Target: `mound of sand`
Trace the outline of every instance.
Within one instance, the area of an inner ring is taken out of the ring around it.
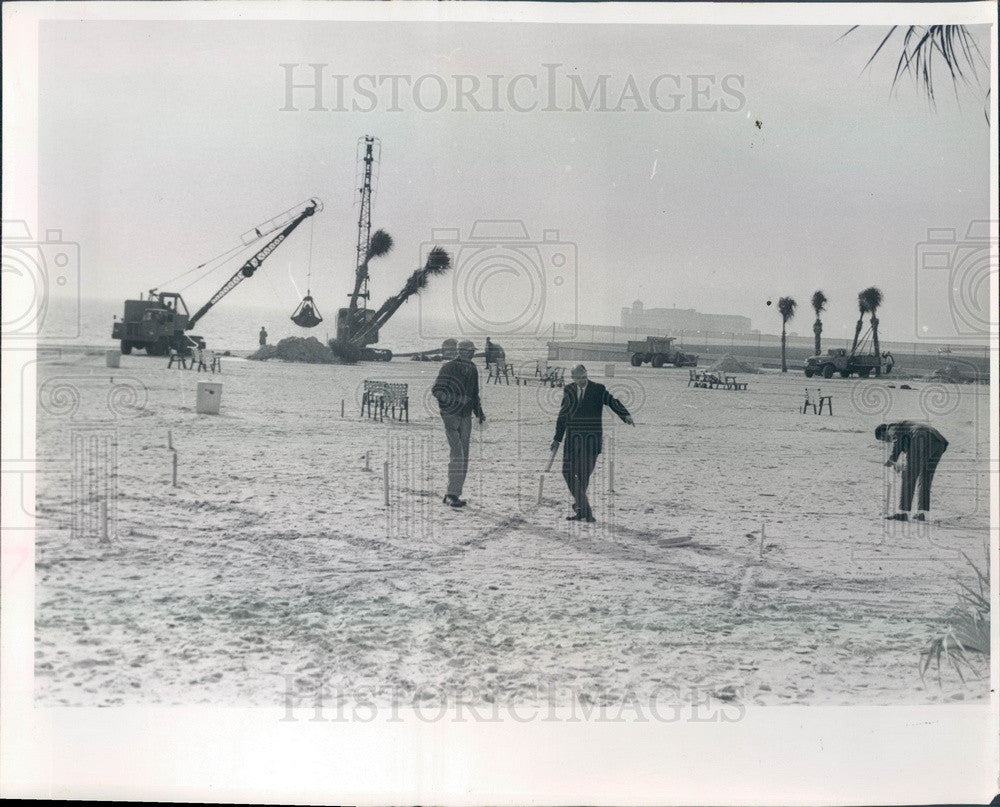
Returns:
[[[726,354],[710,367],[707,370],[718,373],[734,373],[755,374],[760,372],[759,368],[754,365],[742,360],[731,354]]]
[[[976,381],[977,377],[975,371],[971,367],[950,363],[933,372],[928,378],[930,380],[942,381],[946,383],[956,384],[961,383],[970,383]]]
[[[250,355],[247,359],[258,360],[276,359],[291,362],[340,364],[340,361],[329,348],[314,337],[303,338],[299,337],[288,337],[281,340],[275,345],[267,345]]]

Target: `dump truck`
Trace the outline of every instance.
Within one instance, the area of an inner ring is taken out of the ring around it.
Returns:
[[[854,374],[866,379],[877,370],[884,375],[890,373],[894,363],[891,353],[885,350],[880,356],[874,353],[852,353],[845,348],[833,348],[826,353],[810,357],[806,361],[804,372],[807,379],[819,374],[828,379],[837,373],[843,378],[847,378]]]
[[[655,337],[651,336],[642,341],[630,340],[627,344],[627,349],[631,356],[631,365],[637,367],[648,362],[654,367],[660,368],[665,364],[673,364],[678,367],[692,367],[697,366],[698,356],[684,353],[673,348],[674,337]]]

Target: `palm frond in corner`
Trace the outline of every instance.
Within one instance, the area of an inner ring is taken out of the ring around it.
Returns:
[[[922,682],[933,664],[939,687],[942,686],[942,661],[946,661],[958,675],[962,682],[966,681],[964,671],[979,678],[988,667],[990,648],[989,557],[987,548],[985,572],[963,552],[963,556],[975,575],[975,587],[959,581],[959,602],[949,613],[947,629],[941,635],[934,637],[920,655],[920,674]]]
[[[959,83],[979,85],[978,68],[987,65],[986,59],[967,26],[957,25],[934,25],[929,26],[909,26],[901,31],[902,49],[897,61],[891,89],[895,89],[901,78],[906,75],[911,76],[918,87],[922,89],[932,107],[936,106],[934,65],[942,65],[947,70],[957,97]],[[892,26],[865,64],[863,70],[869,68],[879,54],[893,38],[900,26]],[[853,26],[844,33],[840,39],[854,31],[860,26]],[[988,92],[985,112],[988,122]]]

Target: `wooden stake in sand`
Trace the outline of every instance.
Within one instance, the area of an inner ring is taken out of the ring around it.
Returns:
[[[364,471],[370,471],[370,451],[365,451],[365,466]]]
[[[168,430],[168,448],[169,450],[173,450],[172,435],[172,430]]]
[[[101,542],[109,542],[108,517],[108,511],[107,500],[105,497],[101,502],[100,512],[101,526]]]
[[[609,493],[614,493],[614,461],[612,458],[609,462]]]
[[[542,505],[543,496],[544,474],[549,472],[551,469],[558,451],[558,444],[552,451],[544,471],[539,478],[539,483],[537,503],[538,505]]]
[[[341,406],[341,418],[343,419],[345,415],[345,401],[346,400],[342,399]]]
[[[558,445],[556,448],[552,450],[550,457],[547,464],[545,468],[545,472],[548,473],[551,469],[556,456],[558,451]]]
[[[759,556],[762,561],[764,554],[765,530],[765,523],[762,519],[760,534]]]
[[[388,507],[390,503],[389,496],[389,462],[387,460],[383,462],[384,495],[385,505]]]
[[[172,455],[172,486],[177,488],[178,453],[175,448]]]

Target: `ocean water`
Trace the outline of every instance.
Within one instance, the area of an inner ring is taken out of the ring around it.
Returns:
[[[509,360],[516,361],[545,357],[547,341],[616,342],[644,338],[645,333],[633,333],[608,325],[547,325],[535,332],[508,333],[501,326],[489,333],[467,327],[460,316],[428,318],[418,299],[410,299],[382,330],[378,346],[400,353],[438,348],[445,337],[470,338],[481,351],[488,335],[505,348]],[[123,314],[123,299],[42,297],[18,310],[8,297],[4,302],[4,342],[11,344],[38,331],[39,344],[115,347],[118,343],[110,337],[114,318]],[[242,352],[257,350],[259,327],[265,326],[271,345],[288,336],[315,337],[325,344],[334,333],[335,313],[342,300],[316,300],[325,319],[319,326],[305,330],[289,320],[295,306],[286,300],[269,305],[249,305],[222,300],[200,321],[193,332],[203,337],[212,350]],[[776,348],[781,342],[778,334],[733,335],[680,332],[677,346],[690,352],[710,354],[731,352],[740,355],[756,356],[762,347]],[[942,359],[972,358],[988,362],[989,346],[976,342],[945,345],[885,340],[881,344],[898,358],[920,354],[936,354]],[[812,345],[812,338],[797,336],[788,338],[789,347],[805,348]],[[823,347],[850,347],[851,339],[825,337]],[[203,300],[188,301],[189,310],[193,313]]]
[[[111,348],[119,344],[110,337],[114,318],[122,316],[124,300],[93,298],[74,299],[63,297],[48,299],[35,307],[35,316],[28,310],[5,313],[5,339],[17,339],[37,333],[39,345],[68,345]],[[213,350],[252,351],[257,349],[259,329],[263,325],[267,330],[269,343],[273,344],[288,336],[315,337],[324,343],[335,334],[335,305],[316,300],[325,321],[311,329],[301,328],[290,321],[294,306],[283,304],[247,306],[223,300],[201,319],[193,332],[204,338]],[[419,305],[406,304],[382,331],[379,346],[388,348],[397,353],[438,348],[444,337],[471,338],[481,351],[486,333],[465,331],[446,319],[430,319],[422,315]],[[491,334],[512,354],[530,356],[544,355],[545,343],[552,336],[549,332],[538,334]],[[13,333],[7,334],[9,321],[21,324]],[[192,314],[201,301],[186,301]]]

